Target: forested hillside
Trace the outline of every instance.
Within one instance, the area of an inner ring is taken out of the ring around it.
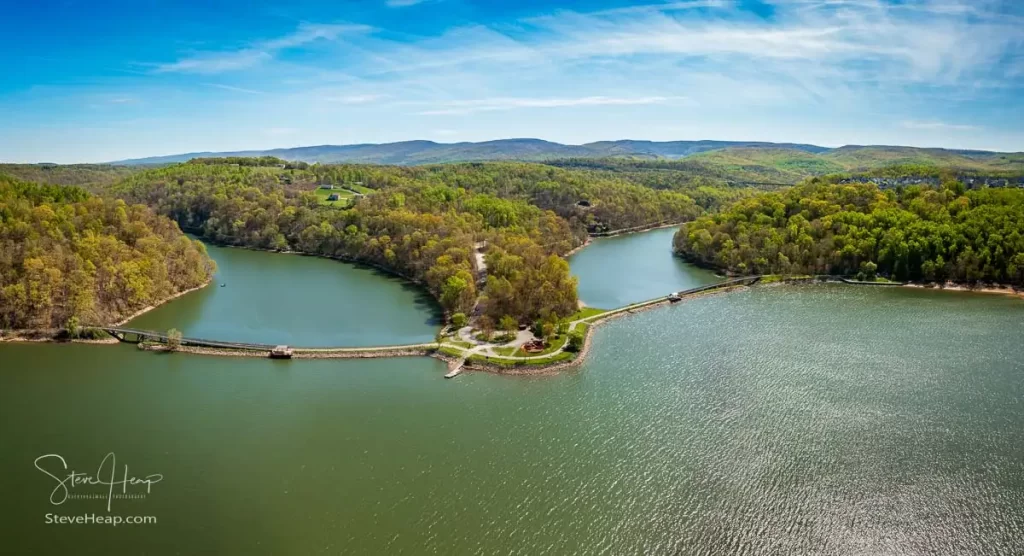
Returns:
[[[0,164],[0,174],[27,181],[45,184],[70,185],[82,187],[88,190],[93,190],[108,186],[140,170],[138,167],[118,165],[84,164],[61,165],[51,164]]]
[[[592,172],[570,171],[539,164],[513,163],[467,163],[412,167],[388,167],[380,171],[388,172],[399,181],[407,179],[417,183],[435,185],[446,184],[476,193],[485,193],[505,198],[521,199],[546,210],[550,210],[574,224],[579,223],[593,232],[636,227],[665,222],[677,222],[694,218],[702,212],[690,196],[674,191],[657,191],[619,176],[601,174]]]
[[[96,197],[77,187],[34,184],[0,175],[0,328],[62,328],[71,323],[100,324],[113,322],[151,304],[157,303],[181,291],[198,286],[209,280],[213,266],[202,244],[185,237],[173,222],[142,206],[130,206],[123,201]]]
[[[844,147],[821,153],[771,147],[727,148],[704,152],[676,160],[659,159],[655,160],[620,158],[576,158],[548,161],[552,166],[609,172],[651,187],[688,192],[700,186],[727,187],[755,187],[766,189],[796,184],[809,178],[830,175],[876,177],[904,177],[955,178],[972,177],[1017,178],[1011,181],[1020,182],[1024,174],[1024,153],[961,152],[938,149],[921,149],[905,147]]]
[[[230,153],[195,153],[124,161],[129,164],[182,162],[196,158],[225,157],[276,157],[293,163],[420,165],[459,162],[488,161],[537,161],[565,168],[580,168],[619,172],[625,170],[638,175],[656,172],[658,176],[644,175],[651,186],[672,189],[701,186],[793,185],[807,178],[833,174],[868,174],[881,172],[892,176],[891,168],[899,168],[898,172],[936,176],[943,172],[955,176],[1024,177],[1024,153],[1006,153],[892,146],[846,146],[834,149],[803,144],[790,144],[749,141],[604,141],[579,145],[567,145],[536,139],[508,139],[475,143],[442,144],[429,141],[409,141],[386,144],[328,145]]]
[[[571,145],[531,138],[520,138],[476,142],[440,143],[423,140],[417,140],[380,144],[325,145],[251,151],[223,152],[199,152],[121,161],[119,164],[168,164],[184,162],[194,158],[227,157],[256,157],[271,156],[293,161],[330,164],[347,163],[407,165],[478,161],[516,160],[521,161],[538,161],[569,157],[600,157],[623,156],[651,158],[678,158],[706,151],[736,146],[747,147],[772,147],[789,148],[817,152],[828,150],[822,147],[800,144],[781,144],[752,141],[668,141],[664,142],[624,140],[595,142],[582,145]]]
[[[577,309],[576,284],[562,255],[583,244],[589,233],[646,227],[669,222],[688,222],[676,236],[675,251],[692,260],[737,273],[883,274],[897,279],[1021,283],[1024,272],[1024,191],[1012,188],[965,188],[949,169],[935,170],[936,160],[956,160],[987,176],[995,168],[1014,169],[1024,163],[1019,156],[939,151],[924,159],[909,159],[892,151],[863,155],[890,164],[872,172],[899,178],[931,172],[933,181],[946,180],[940,189],[921,185],[880,190],[874,184],[852,183],[835,168],[862,163],[856,148],[835,156],[803,150],[743,147],[708,152],[680,160],[568,159],[546,163],[502,162],[407,166],[309,164],[268,157],[199,158],[187,163],[145,170],[97,166],[16,166],[20,173],[55,183],[81,182],[102,195],[95,198],[81,188],[34,184],[10,178],[0,181],[0,327],[56,327],[75,317],[81,322],[108,322],[210,278],[210,263],[200,243],[188,241],[166,215],[183,229],[224,244],[275,250],[292,250],[373,264],[423,283],[449,312],[485,314],[496,320],[509,315],[522,323],[568,315]],[[790,189],[772,181],[746,188],[746,180],[794,180],[803,174],[832,173]],[[349,196],[339,205],[324,202],[324,186],[336,185]],[[485,252],[486,272],[477,264],[476,251]]]
[[[952,281],[968,283],[983,281],[1024,285],[1024,190],[1008,188],[985,188],[967,191],[962,184],[951,182],[940,188],[915,186],[897,190],[880,191],[874,184],[836,184],[818,180],[780,192],[765,193],[738,201],[717,214],[705,216],[682,226],[674,238],[675,251],[688,259],[736,273],[828,274],[873,276],[877,273],[897,280]]]
[[[294,250],[374,264],[423,282],[449,312],[471,312],[479,299],[480,309],[495,318],[509,315],[524,322],[550,315],[563,316],[577,310],[576,283],[561,255],[583,242],[586,232],[581,226],[573,229],[566,220],[517,198],[505,198],[441,183],[422,182],[400,172],[380,167],[315,168],[302,170],[216,164],[183,164],[137,174],[112,188],[111,194],[149,205],[209,239],[228,244],[280,250]],[[356,179],[377,191],[346,210],[321,205],[312,193],[296,183]],[[482,291],[478,290],[474,253],[477,242],[487,244],[488,273]]]

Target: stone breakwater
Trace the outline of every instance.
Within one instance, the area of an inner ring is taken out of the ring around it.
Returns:
[[[357,348],[345,348],[337,349],[293,348],[292,359],[354,359],[398,357],[431,355],[437,347],[430,344],[419,346],[409,346],[361,349]],[[139,349],[150,351],[182,353],[213,356],[268,358],[270,353],[265,350],[213,348],[209,347],[181,346],[173,350],[164,344],[139,344]]]

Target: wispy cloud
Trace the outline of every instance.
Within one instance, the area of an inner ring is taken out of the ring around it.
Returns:
[[[339,24],[310,24],[304,23],[294,32],[285,36],[256,43],[247,47],[231,51],[199,53],[170,63],[160,65],[154,70],[158,73],[188,73],[213,74],[243,69],[258,65],[271,59],[280,51],[305,45],[321,39],[334,40],[344,33],[360,33],[370,31],[370,27],[363,25]]]
[[[940,131],[972,131],[981,129],[981,127],[973,125],[955,124],[947,123],[939,121],[923,121],[905,120],[900,123],[901,127],[906,129]]]
[[[329,95],[322,97],[325,101],[347,104],[363,104],[373,102],[385,98],[385,95],[377,94],[354,94],[350,95]]]
[[[229,91],[236,92],[253,95],[259,95],[266,94],[265,92],[253,89],[222,84],[218,84],[210,83],[209,86]]]
[[[508,110],[524,108],[549,108],[591,106],[617,106],[663,104],[673,100],[686,100],[681,97],[674,99],[659,96],[622,98],[595,96],[576,98],[498,98],[463,100],[440,103],[443,108],[434,109],[417,112],[421,115],[441,115],[464,114],[487,111]]]

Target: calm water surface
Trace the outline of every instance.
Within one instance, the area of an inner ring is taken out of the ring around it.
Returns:
[[[610,309],[666,295],[672,292],[693,288],[721,281],[711,272],[686,263],[672,255],[672,239],[677,228],[671,227],[642,233],[606,238],[595,239],[590,245],[570,258],[572,273],[579,278],[578,297],[589,306]]]
[[[836,286],[765,287],[693,300],[621,319],[598,328],[590,358],[578,370],[551,377],[513,378],[473,373],[444,381],[444,365],[428,357],[355,361],[277,361],[151,354],[126,346],[0,345],[0,439],[5,553],[20,554],[753,554],[1021,555],[1024,547],[1024,300],[994,296]],[[47,502],[55,482],[32,466],[40,454],[61,453],[73,469],[92,472],[108,451],[133,474],[165,476],[146,500],[113,500],[113,514],[157,516],[155,526],[46,526],[44,514],[105,513],[105,500],[70,500],[56,507]]]
[[[177,327],[185,336],[205,339],[316,347],[368,346],[427,342],[432,341],[440,324],[440,309],[433,299],[420,288],[377,270],[321,258],[220,247],[207,245],[210,254],[218,263],[218,273],[212,285],[166,304],[131,321],[127,326],[161,331]]]

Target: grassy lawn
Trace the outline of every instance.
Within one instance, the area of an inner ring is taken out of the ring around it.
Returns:
[[[332,190],[319,187],[314,191],[321,205],[344,207],[348,206],[354,196],[354,192],[343,189],[336,188]],[[337,194],[339,196],[339,200],[335,201],[327,201],[328,197],[333,194]]]
[[[598,315],[607,312],[607,310],[591,307],[585,307],[562,320],[568,322],[570,322]]]
[[[543,365],[574,359],[575,355],[567,352],[562,352],[548,357],[528,360],[504,360],[493,357],[487,357],[479,355],[474,355],[469,358],[470,361],[500,365],[508,367]]]
[[[451,339],[447,339],[443,341],[445,344],[449,344],[460,347],[465,348],[472,348],[473,344],[464,341]]]
[[[343,187],[365,195],[371,194],[375,192],[373,189],[369,188],[359,185],[346,185]]]
[[[548,345],[542,352],[530,353],[524,352],[521,348],[515,351],[514,355],[518,357],[534,357],[549,354],[563,347],[566,343],[568,339],[568,335],[557,335],[548,344]]]
[[[488,339],[483,333],[477,333],[474,337],[481,342],[485,342],[497,344],[501,344],[510,342],[515,339],[515,335],[511,334],[507,334],[493,335]]]
[[[495,347],[491,350],[499,355],[506,356],[511,356],[518,349],[515,347]]]
[[[443,353],[441,354],[448,355],[454,357],[463,357],[463,352],[455,348],[446,346],[442,346],[438,348],[438,352]]]

